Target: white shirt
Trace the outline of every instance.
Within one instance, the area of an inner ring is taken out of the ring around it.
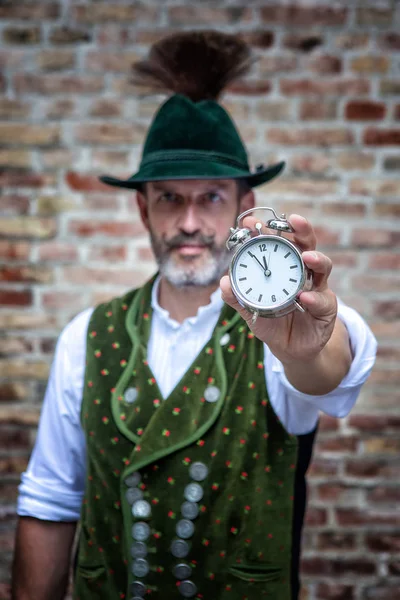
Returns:
[[[93,309],[87,309],[76,317],[65,327],[58,341],[47,387],[35,446],[26,472],[22,474],[17,511],[19,515],[54,521],[74,521],[79,519],[86,477],[86,454],[84,434],[80,422],[80,415],[85,366],[87,329]],[[323,396],[307,395],[296,390],[286,378],[282,364],[271,353],[268,347],[264,345],[264,362],[268,395],[275,412],[289,433],[302,434],[312,431],[316,425],[320,411],[335,417],[345,417],[355,403],[361,387],[367,378],[375,360],[376,340],[366,324],[357,312],[339,302],[339,316],[345,324],[349,333],[354,358],[349,372],[336,389]],[[157,299],[158,281],[153,287],[152,301],[153,313],[148,349],[148,362],[164,397],[168,396],[200,351],[210,338],[218,320],[223,303],[219,289],[211,295],[210,304],[199,309],[196,316],[187,319],[181,324],[171,319],[166,311],[159,306]]]

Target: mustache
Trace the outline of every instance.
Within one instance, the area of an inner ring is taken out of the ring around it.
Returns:
[[[180,233],[175,236],[169,240],[163,241],[168,249],[172,249],[183,245],[190,246],[196,246],[200,245],[202,246],[213,247],[214,243],[214,235],[206,235],[199,233],[191,235],[191,234]]]

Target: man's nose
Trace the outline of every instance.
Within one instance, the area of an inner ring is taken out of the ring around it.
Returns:
[[[178,225],[181,231],[186,232],[184,233],[192,234],[200,229],[201,229],[201,219],[199,213],[196,206],[192,203],[188,203],[185,207],[184,205],[182,212],[180,216]]]

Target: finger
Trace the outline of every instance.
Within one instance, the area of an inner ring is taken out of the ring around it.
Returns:
[[[323,292],[315,291],[303,292],[299,295],[299,299],[304,308],[315,318],[331,320],[337,313],[337,299],[335,295],[331,290],[328,289]]]
[[[328,279],[332,269],[332,263],[331,259],[322,253],[317,251],[306,251],[301,254],[305,265],[313,271],[313,289],[317,291],[324,291],[328,286]]]
[[[251,320],[252,316],[250,312],[241,306],[233,292],[230,281],[228,276],[223,276],[220,282],[220,286],[222,294],[222,298],[224,302],[233,308],[247,321]]]
[[[294,241],[303,251],[310,250],[315,250],[316,246],[317,240],[314,230],[312,226],[308,220],[301,216],[296,214],[292,214],[288,219],[288,220],[294,231],[293,236]]]

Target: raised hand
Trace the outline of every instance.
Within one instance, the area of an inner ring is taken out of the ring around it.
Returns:
[[[314,272],[313,287],[311,291],[300,293],[299,298],[306,312],[295,311],[288,315],[275,319],[259,317],[252,325],[252,314],[240,305],[233,293],[227,275],[221,279],[221,288],[224,301],[238,311],[258,338],[268,345],[273,354],[283,363],[286,375],[293,385],[308,393],[326,393],[326,389],[334,389],[345,375],[351,363],[351,352],[346,328],[337,318],[337,298],[328,285],[328,280],[332,267],[332,262],[328,257],[316,250],[316,237],[313,227],[306,219],[298,215],[293,215],[288,219],[293,229],[293,241],[301,250],[304,263]],[[253,230],[257,219],[249,215],[243,221],[243,226]],[[265,226],[265,233],[269,232]]]

